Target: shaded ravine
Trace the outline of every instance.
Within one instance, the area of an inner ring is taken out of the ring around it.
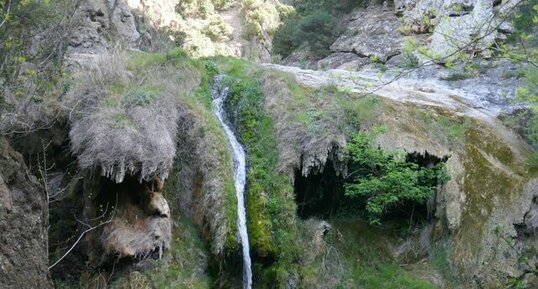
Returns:
[[[238,232],[242,246],[243,266],[243,289],[249,289],[252,287],[252,276],[250,251],[246,221],[246,214],[244,196],[246,177],[246,155],[244,150],[226,121],[224,106],[224,102],[228,96],[229,88],[221,86],[225,75],[219,75],[215,77],[211,93],[213,98],[212,109],[218,118],[228,138],[233,154],[234,177],[234,181],[238,203],[237,209],[238,211]]]

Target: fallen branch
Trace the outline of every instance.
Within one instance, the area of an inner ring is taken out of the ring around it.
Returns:
[[[80,221],[77,218],[77,221],[89,228],[87,229],[80,234],[78,238],[75,242],[65,254],[61,256],[58,260],[48,267],[49,271],[51,269],[68,256],[74,249],[86,234],[106,224],[111,223],[115,215],[117,206],[118,198],[117,194],[116,197],[116,204],[114,208],[114,210],[111,216],[107,221],[100,223],[97,225],[92,227],[85,223]]]

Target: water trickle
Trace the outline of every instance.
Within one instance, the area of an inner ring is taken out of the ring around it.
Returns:
[[[243,289],[251,289],[252,285],[252,277],[250,252],[246,221],[246,214],[244,196],[244,192],[246,180],[246,157],[245,152],[242,146],[227,123],[224,108],[224,103],[229,91],[229,87],[223,87],[222,82],[224,75],[219,75],[215,77],[212,89],[213,104],[212,108],[224,129],[227,136],[233,152],[234,175],[234,179],[238,204],[238,232],[242,246],[243,266]]]

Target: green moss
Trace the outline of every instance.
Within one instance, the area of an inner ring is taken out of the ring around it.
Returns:
[[[328,280],[320,280],[324,275],[326,279],[335,279],[330,282],[338,284],[336,288],[436,288],[432,284],[415,276],[409,272],[394,259],[391,249],[400,239],[398,234],[399,224],[394,222],[383,227],[371,226],[360,220],[342,220],[334,219],[330,221],[333,227],[326,238],[328,248],[332,249],[335,253],[328,251],[322,254],[311,264],[300,269],[306,279],[310,276],[312,284],[318,286],[318,282],[327,282]],[[330,273],[334,269],[339,270],[338,274]],[[320,270],[330,270],[326,273]]]
[[[281,173],[277,170],[278,160],[278,153],[273,121],[264,107],[264,97],[260,89],[259,74],[252,72],[252,67],[241,61],[223,59],[221,66],[230,77],[225,80],[231,89],[225,106],[231,117],[232,126],[236,128],[241,142],[247,150],[248,162],[247,205],[249,238],[255,257],[254,262],[267,258],[276,260],[269,268],[259,264],[254,266],[256,276],[265,276],[271,279],[259,278],[255,282],[285,282],[287,278],[281,277],[290,271],[295,248],[296,233],[295,226],[295,204],[292,192],[291,181],[288,176]]]
[[[424,130],[434,137],[441,143],[450,147],[456,149],[462,146],[466,139],[467,133],[472,124],[468,118],[457,116],[441,108],[435,108],[431,110],[412,110],[411,112],[422,125]]]
[[[463,188],[466,196],[466,209],[462,218],[462,228],[458,235],[462,238],[468,239],[466,251],[475,256],[483,249],[480,241],[488,232],[487,222],[491,216],[497,203],[510,202],[514,196],[520,191],[526,179],[524,175],[518,175],[524,165],[516,160],[512,151],[503,141],[488,133],[486,129],[475,124],[468,132],[465,147],[465,153],[464,167],[466,175]]]
[[[359,276],[357,282],[364,288],[380,289],[383,288],[413,288],[417,289],[436,288],[434,285],[426,281],[418,279],[410,274],[404,271],[401,267],[396,264],[392,264],[385,264],[375,267],[362,267],[355,272]]]

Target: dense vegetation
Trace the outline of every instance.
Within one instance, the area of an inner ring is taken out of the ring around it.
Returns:
[[[52,110],[54,106],[52,102],[57,95],[65,92],[61,84],[61,65],[66,48],[65,42],[71,28],[68,24],[68,15],[72,13],[74,5],[71,1],[45,1],[33,0],[27,1],[14,0],[10,1],[0,1],[0,133],[4,134],[16,131],[25,131],[49,124],[54,119],[47,119],[36,113],[32,118],[23,112],[30,107],[35,107],[35,111]]]
[[[296,13],[292,14],[284,19],[283,23],[274,34],[273,53],[285,57],[290,56],[296,49],[306,49],[311,58],[320,59],[326,56],[331,52],[329,48],[339,35],[342,29],[341,24],[337,21],[339,16],[364,3],[362,0],[351,0],[329,1],[292,1],[292,4],[295,8]]]
[[[367,211],[370,223],[380,223],[380,216],[403,204],[420,205],[424,206],[428,199],[434,197],[438,188],[438,184],[447,180],[443,162],[426,164],[428,166],[420,166],[416,163],[407,160],[403,152],[387,151],[375,146],[373,142],[373,135],[365,132],[359,132],[353,138],[348,147],[351,156],[352,164],[351,180],[346,185],[346,195],[353,197],[362,197],[366,199],[365,211]],[[410,211],[412,220],[414,213]]]
[[[532,0],[523,4],[516,15],[514,21],[516,32],[511,35],[511,43],[502,47],[501,51],[514,61],[518,62],[522,62],[526,64],[526,68],[521,69],[521,74],[524,79],[523,84],[519,86],[516,92],[518,99],[527,102],[531,104],[531,109],[530,116],[524,112],[517,117],[524,122],[523,134],[527,137],[534,146],[538,147],[538,0]],[[511,49],[514,44],[523,49]]]

